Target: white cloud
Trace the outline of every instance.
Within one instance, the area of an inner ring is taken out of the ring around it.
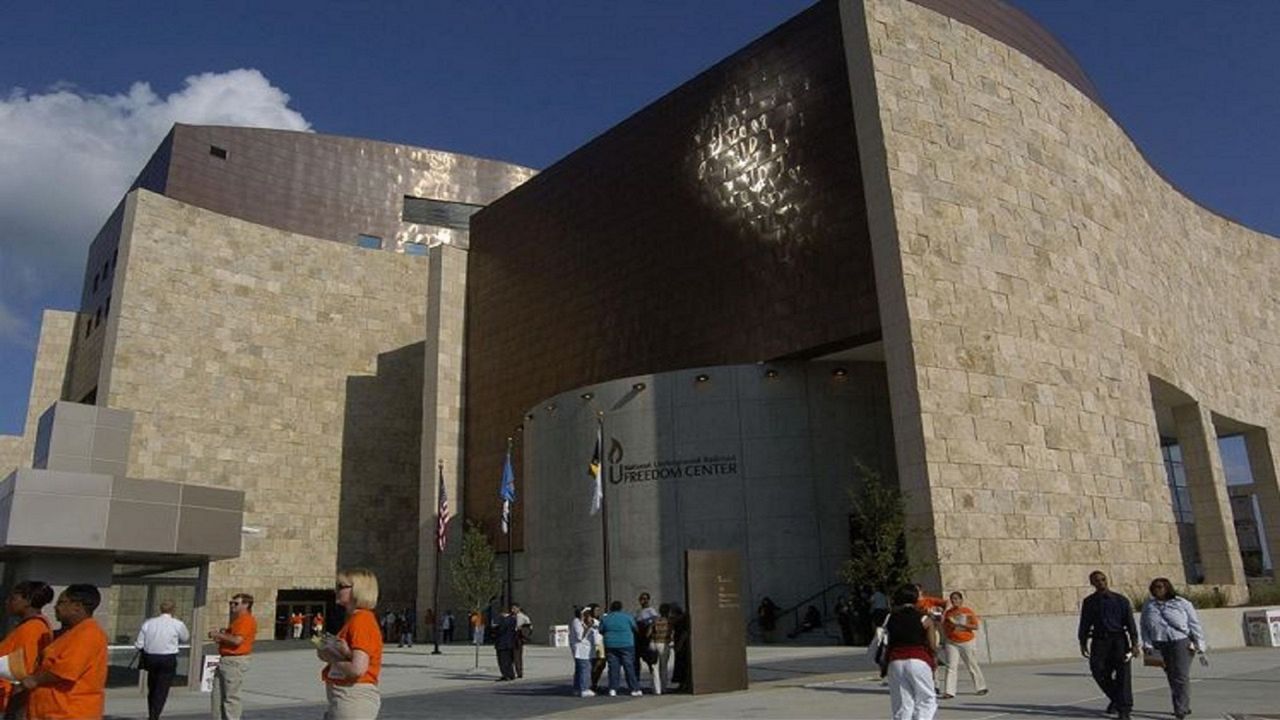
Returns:
[[[310,130],[310,125],[300,113],[288,107],[290,97],[254,68],[188,76],[181,90],[160,98],[146,82],[135,82],[125,94],[89,94],[63,82],[39,94],[16,88],[0,98],[0,344],[29,338],[38,322],[39,308],[29,305],[38,296],[49,297],[51,289],[67,286],[65,293],[54,290],[69,306],[77,303],[86,247],[174,122]]]

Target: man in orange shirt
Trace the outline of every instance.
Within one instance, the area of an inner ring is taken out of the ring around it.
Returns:
[[[942,699],[954,698],[958,684],[959,663],[962,659],[969,669],[975,685],[977,695],[986,695],[988,691],[982,671],[978,664],[975,652],[975,631],[979,628],[980,620],[976,613],[964,605],[963,594],[957,591],[950,593],[950,605],[943,615],[943,629],[947,640],[946,645],[945,689]]]
[[[21,680],[23,687],[30,691],[27,708],[28,716],[34,720],[98,720],[103,717],[108,664],[107,636],[91,616],[102,601],[98,588],[89,584],[71,584],[61,593],[55,607],[55,614],[62,626],[62,633],[45,648],[35,673]]]
[[[252,614],[253,596],[245,593],[238,593],[230,601],[230,624],[226,629],[210,631],[208,637],[217,644],[221,660],[214,674],[212,696],[212,709],[214,720],[239,720],[242,712],[240,692],[244,677],[247,671],[257,629],[257,624]]]

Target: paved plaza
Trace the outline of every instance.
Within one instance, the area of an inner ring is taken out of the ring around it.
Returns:
[[[888,695],[859,649],[826,647],[749,647],[751,689],[745,692],[698,696],[680,695],[580,699],[569,696],[570,663],[566,649],[527,647],[525,679],[509,683],[494,683],[497,671],[491,648],[482,648],[479,669],[473,669],[474,655],[470,646],[448,646],[442,656],[430,655],[430,645],[407,649],[387,648],[383,669],[383,720],[418,718],[507,718],[530,717],[597,718],[888,718]],[[1040,664],[993,665],[985,670],[992,692],[984,697],[974,696],[962,677],[960,698],[944,702],[938,720],[993,720],[997,718],[1101,718],[1104,704],[1082,659]],[[1193,718],[1280,717],[1280,650],[1252,649],[1213,654],[1211,667],[1193,669]],[[322,717],[323,691],[319,681],[319,663],[308,648],[256,653],[244,694],[247,720],[300,720]],[[1138,666],[1135,673],[1135,718],[1171,718],[1167,687],[1158,671]],[[108,718],[146,718],[145,700],[135,688],[115,688],[108,693]],[[165,717],[208,718],[208,695],[175,689]]]

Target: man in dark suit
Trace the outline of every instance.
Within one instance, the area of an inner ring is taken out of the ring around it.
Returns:
[[[1130,663],[1137,651],[1139,639],[1130,601],[1125,595],[1109,591],[1107,576],[1099,569],[1089,575],[1089,583],[1095,588],[1095,592],[1084,599],[1081,608],[1078,636],[1082,655],[1089,659],[1090,669],[1095,681],[1110,701],[1105,711],[1109,714],[1118,713],[1120,720],[1129,720],[1133,702]]]

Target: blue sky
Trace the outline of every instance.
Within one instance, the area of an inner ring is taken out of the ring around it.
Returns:
[[[21,432],[40,307],[72,308],[77,304],[84,248],[173,118],[258,122],[415,144],[544,167],[810,4],[799,0],[492,1],[342,2],[36,2],[7,3],[0,29],[0,433]],[[1280,125],[1280,55],[1273,34],[1280,25],[1280,2],[1253,0],[1213,3],[1185,0],[1015,0],[1067,45],[1099,88],[1110,109],[1156,166],[1198,202],[1261,230],[1280,236],[1280,144],[1271,136]]]

